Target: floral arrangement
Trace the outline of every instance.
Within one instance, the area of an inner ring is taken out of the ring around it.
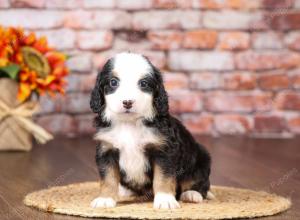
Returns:
[[[0,26],[0,78],[4,77],[8,77],[18,82],[18,92],[17,99],[22,102],[29,100],[32,94],[36,93],[38,96],[47,93],[53,97],[56,93],[64,93],[64,87],[66,83],[65,78],[68,74],[68,70],[65,64],[67,57],[63,54],[50,47],[49,46],[45,37],[38,38],[33,32],[25,33],[23,29],[19,28],[5,28]]]

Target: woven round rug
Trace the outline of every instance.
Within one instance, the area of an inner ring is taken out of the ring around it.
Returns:
[[[290,200],[276,195],[260,191],[255,191],[228,187],[216,186],[212,186],[211,190],[216,198],[212,200],[205,200],[201,203],[196,204],[192,203],[184,203],[180,202],[182,208],[171,210],[161,210],[153,209],[152,205],[152,201],[146,201],[141,198],[129,198],[120,200],[116,207],[112,208],[90,208],[90,202],[98,196],[99,186],[98,182],[86,182],[56,187],[34,192],[27,195],[23,202],[28,206],[34,207],[44,211],[56,213],[86,217],[121,218],[144,219],[222,219],[247,218],[273,215],[286,210],[291,206]]]

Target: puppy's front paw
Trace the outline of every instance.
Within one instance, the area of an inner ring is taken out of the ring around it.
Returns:
[[[164,193],[160,193],[160,192],[155,194],[154,203],[153,207],[157,209],[173,209],[180,208],[180,206],[178,202],[177,202],[175,198],[172,194]]]
[[[116,205],[116,201],[110,197],[99,197],[95,199],[90,203],[92,204],[90,204],[92,208],[102,207],[104,208],[108,208],[115,207]]]

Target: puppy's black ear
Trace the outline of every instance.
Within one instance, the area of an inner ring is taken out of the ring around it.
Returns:
[[[160,72],[157,68],[153,67],[154,71],[154,74],[157,80],[157,84],[155,89],[154,92],[154,106],[158,116],[164,116],[168,115],[169,109],[168,100],[168,96],[163,84],[163,80]]]
[[[92,91],[90,101],[90,107],[94,113],[96,113],[100,114],[102,110],[105,103],[104,97],[103,90],[101,87],[101,76],[102,72],[99,72],[97,76],[96,83],[94,89]]]
[[[100,115],[104,108],[105,104],[104,92],[105,80],[107,78],[111,71],[112,63],[113,62],[112,59],[109,59],[105,64],[102,70],[98,73],[95,86],[91,93],[90,106],[92,110],[94,113],[98,113]]]

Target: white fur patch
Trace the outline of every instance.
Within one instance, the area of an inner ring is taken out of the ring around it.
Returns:
[[[105,208],[115,207],[116,206],[116,202],[113,198],[107,197],[99,197],[95,199],[90,203],[92,204],[90,204],[92,208],[96,208],[100,207]]]
[[[115,76],[119,79],[119,85],[117,89],[111,94],[105,95],[106,107],[104,112],[104,116],[108,121],[115,120],[135,120],[139,118],[145,118],[149,119],[153,118],[155,112],[152,105],[153,99],[152,95],[148,93],[142,91],[139,87],[139,81],[149,74],[151,74],[151,67],[147,61],[144,57],[138,54],[130,53],[120,53],[115,56],[112,71]],[[133,103],[129,113],[125,113],[126,110],[123,105],[123,100],[131,100]]]
[[[187,202],[199,203],[203,201],[203,197],[202,196],[199,192],[193,190],[190,190],[183,192],[180,197],[181,202],[182,201]]]
[[[100,130],[95,136],[95,139],[101,141],[111,144],[115,148],[119,149],[120,154],[119,163],[120,169],[124,170],[126,174],[127,181],[133,181],[137,183],[142,184],[149,181],[146,176],[145,173],[148,169],[150,165],[144,154],[144,146],[148,144],[163,144],[163,139],[150,128],[144,126],[141,120],[134,122],[120,122],[112,125],[112,127],[107,130],[105,129]]]
[[[160,192],[159,192],[155,194],[153,207],[157,209],[173,209],[180,208],[180,206],[175,197],[171,194]]]
[[[118,196],[121,197],[129,197],[133,195],[135,194],[129,189],[128,189],[120,184],[119,185]]]

